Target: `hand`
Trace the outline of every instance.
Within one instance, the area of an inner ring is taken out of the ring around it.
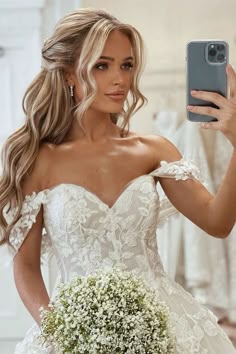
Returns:
[[[194,113],[216,117],[218,121],[203,123],[201,123],[201,127],[207,129],[219,130],[223,133],[232,144],[236,150],[236,74],[232,66],[228,64],[226,70],[227,78],[229,83],[230,95],[228,99],[217,93],[202,91],[191,91],[191,96],[213,103],[220,108],[219,109],[210,107],[190,106],[187,107],[188,110]]]

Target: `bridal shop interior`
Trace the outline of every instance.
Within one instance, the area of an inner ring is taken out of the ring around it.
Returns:
[[[171,140],[179,149],[185,158],[192,160],[200,168],[205,185],[213,193],[217,192],[232,150],[231,146],[221,133],[208,130],[202,131],[199,124],[186,121],[186,77],[185,68],[186,44],[193,39],[222,39],[228,42],[230,63],[236,68],[236,29],[235,22],[236,4],[235,0],[180,0],[80,0],[0,0],[0,148],[8,135],[19,127],[24,119],[21,103],[24,92],[28,85],[38,72],[41,64],[40,53],[42,43],[50,34],[55,24],[62,16],[79,7],[90,7],[106,9],[124,22],[132,24],[140,31],[145,41],[146,63],[140,86],[149,103],[131,118],[131,129],[142,134],[160,134]],[[158,242],[159,252],[166,272],[199,300],[213,311],[232,340],[236,342],[236,227],[226,239],[217,239],[209,236],[177,212],[169,218],[163,216],[163,221],[158,232]],[[33,321],[22,304],[14,284],[12,270],[6,248],[1,246],[0,251],[0,354],[11,354],[15,345],[23,336]],[[50,295],[58,281],[57,266],[53,257],[43,268],[44,278]]]

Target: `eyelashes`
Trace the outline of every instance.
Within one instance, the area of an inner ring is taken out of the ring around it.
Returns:
[[[134,67],[133,63],[129,62],[122,64],[122,68],[123,67],[125,68],[123,69],[130,70]]]
[[[99,63],[95,65],[95,69],[102,70],[104,70],[108,68],[108,64],[106,63]]]
[[[109,63],[106,62],[102,63],[101,62],[95,65],[95,69],[97,69],[103,71],[108,69],[109,67]],[[121,68],[127,71],[131,71],[134,66],[132,62],[126,62],[121,65]]]

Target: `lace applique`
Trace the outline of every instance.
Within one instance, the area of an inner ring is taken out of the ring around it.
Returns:
[[[12,229],[9,238],[9,240],[14,249],[9,247],[9,251],[11,252],[13,258],[20,248],[26,238],[29,231],[32,227],[33,223],[35,223],[36,219],[42,205],[48,202],[47,194],[48,190],[45,190],[38,193],[34,192],[30,195],[26,196],[22,206],[21,212],[21,216],[15,224]],[[42,238],[41,249],[42,261],[45,257],[46,253],[50,254],[50,248],[51,244],[46,232],[45,228],[43,228],[42,233]],[[9,224],[11,222],[16,214],[17,210],[18,209],[14,208],[5,215],[6,220]]]
[[[193,179],[202,180],[201,175],[199,170],[197,166],[192,163],[192,162],[181,159],[182,160],[172,162],[162,161],[161,160],[160,167],[155,170],[150,174],[157,177],[161,177],[174,178],[177,180],[186,180],[190,178]]]
[[[202,177],[200,172],[198,168],[194,163],[181,159],[182,160],[172,162],[162,161],[161,162],[159,167],[149,174],[156,177],[161,177],[172,178],[177,180],[181,180],[194,179],[202,181]],[[160,209],[158,223],[158,228],[161,228],[169,218],[180,213],[172,204],[166,196],[161,187],[157,183],[157,191],[160,197]]]
[[[158,228],[161,228],[169,219],[169,218],[180,214],[178,210],[174,207],[167,197],[165,196],[164,198],[160,200],[160,209],[158,221]]]
[[[193,296],[182,288],[179,284],[172,280],[165,274],[163,276],[159,277],[155,284],[157,291],[161,296],[161,300],[165,300],[170,309],[171,317],[175,329],[177,353],[186,354],[206,354],[215,352],[211,343],[210,352],[207,348],[207,342],[211,337],[220,338],[227,343],[232,344],[222,329],[218,326],[217,321],[218,321],[215,315],[205,307],[199,304]],[[225,352],[223,351],[219,351],[220,354]]]
[[[178,353],[185,354],[209,354],[206,343],[203,347],[203,342],[211,341],[210,353],[214,350],[214,340],[209,337],[220,338],[231,346],[231,343],[229,339],[226,335],[223,330],[219,329],[216,318],[208,309],[202,308],[197,312],[192,314],[188,313],[186,308],[182,304],[181,308],[181,312],[176,313],[171,311],[171,318],[175,326],[176,344],[176,348]],[[216,343],[215,347],[216,351],[223,354],[222,348],[219,348]]]
[[[132,182],[119,198],[112,208],[108,208],[96,198],[83,188],[72,185],[60,185],[50,195],[50,200],[45,209],[45,222],[50,233],[58,261],[63,272],[63,279],[67,280],[79,273],[88,274],[96,269],[108,267],[117,267],[121,269],[131,270],[135,269],[139,274],[143,273],[145,278],[151,267],[155,267],[157,271],[162,272],[162,267],[157,252],[155,234],[158,218],[159,199],[155,189],[155,184],[151,176],[147,175]],[[151,261],[147,263],[147,256]]]
[[[40,333],[39,332],[39,327],[35,324],[27,331],[25,339],[22,342],[18,343],[15,349],[15,353],[20,354],[56,354],[52,347],[46,348],[45,347],[41,345],[40,341],[38,338]]]

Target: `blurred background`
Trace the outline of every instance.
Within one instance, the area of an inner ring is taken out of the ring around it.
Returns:
[[[224,39],[229,43],[231,64],[236,65],[236,29],[235,22],[236,4],[235,0],[183,0],[179,1],[171,0],[62,0],[0,0],[0,149],[7,136],[21,125],[24,119],[21,104],[23,95],[28,85],[39,71],[41,61],[40,54],[42,42],[50,35],[56,22],[67,13],[79,7],[92,7],[106,9],[118,18],[135,26],[142,34],[146,47],[146,66],[141,83],[142,92],[148,99],[148,104],[131,119],[131,129],[144,134],[148,133],[163,134],[177,145],[186,158],[190,158],[196,162],[202,170],[208,188],[214,193],[219,184],[230,156],[231,148],[222,135],[207,131],[202,133],[198,124],[186,122],[185,85],[185,63],[186,43],[193,39]],[[206,236],[203,232],[180,216],[176,216],[166,222],[157,232],[160,252],[166,271],[202,302],[211,308],[219,318],[233,340],[236,329],[236,230],[225,240],[215,240]],[[0,354],[12,354],[15,343],[21,339],[33,321],[23,306],[15,289],[11,267],[2,266],[7,256],[4,248],[0,248]],[[52,262],[43,272],[50,293],[57,275],[56,265]]]

